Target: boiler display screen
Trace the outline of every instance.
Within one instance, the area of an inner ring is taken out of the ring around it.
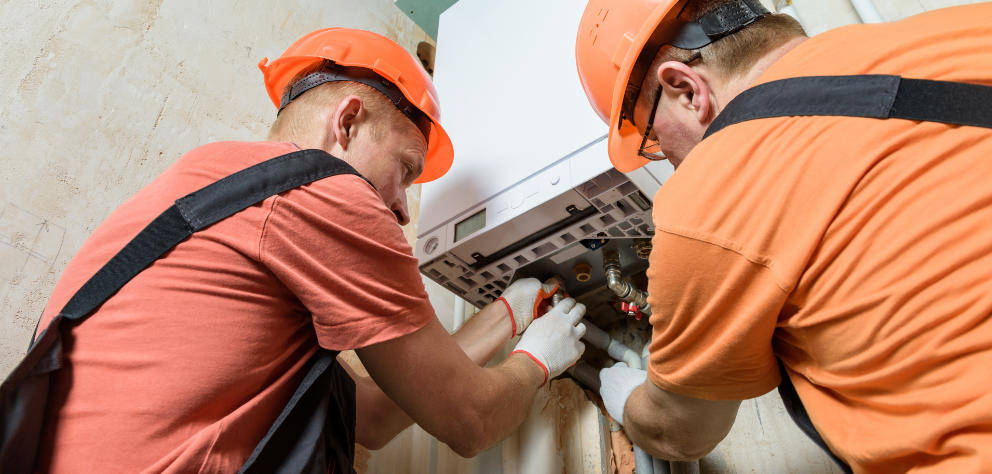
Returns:
[[[463,220],[455,225],[455,237],[454,241],[456,242],[484,228],[486,224],[486,213],[484,208],[482,210]]]

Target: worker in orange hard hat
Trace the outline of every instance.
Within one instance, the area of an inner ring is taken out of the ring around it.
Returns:
[[[313,32],[301,38],[285,51],[281,57],[269,64],[267,57],[259,63],[270,99],[281,112],[295,99],[308,90],[324,83],[344,81],[363,84],[386,96],[401,113],[419,126],[427,141],[426,163],[415,183],[432,181],[442,176],[450,168],[453,158],[451,141],[440,124],[440,106],[437,93],[427,73],[408,52],[390,40],[371,32],[341,28],[331,28]],[[321,60],[328,62],[327,68],[319,74],[307,74],[304,81],[299,80],[300,73],[317,67]]]
[[[653,160],[669,160],[677,170],[655,195],[653,248],[647,277],[653,334],[647,371],[618,366],[601,371],[603,404],[634,442],[655,456],[677,460],[698,459],[710,451],[729,432],[741,400],[757,397],[777,387],[798,425],[850,472],[992,472],[992,386],[986,371],[992,364],[992,200],[992,119],[991,2],[934,10],[896,22],[842,27],[808,39],[794,19],[767,11],[758,0],[590,0],[582,17],[576,39],[577,71],[592,106],[609,127],[609,156],[618,171],[631,171]]]
[[[51,297],[28,355],[0,388],[3,403],[0,472],[351,472],[356,442],[376,450],[414,421],[464,456],[472,456],[506,436],[524,420],[539,387],[574,363],[582,352],[584,306],[567,298],[536,319],[557,285],[518,279],[452,337],[437,320],[401,226],[410,221],[405,192],[410,185],[439,178],[450,168],[453,150],[441,125],[438,95],[422,66],[398,44],[375,33],[331,27],[305,35],[276,60],[260,63],[267,92],[279,111],[267,142],[215,142],[190,151],[102,222],[68,266]],[[516,350],[497,367],[483,367],[499,348],[518,335]],[[371,377],[358,375],[337,353],[354,348]]]

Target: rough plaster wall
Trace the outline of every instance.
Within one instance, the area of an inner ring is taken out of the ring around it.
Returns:
[[[264,90],[256,64],[264,55],[275,59],[296,37],[325,26],[348,26],[373,30],[394,39],[411,51],[427,36],[388,0],[323,0],[318,2],[251,0],[194,1],[190,0],[72,1],[0,1],[0,83],[7,85],[0,94],[0,304],[0,375],[5,376],[22,356],[51,289],[63,268],[90,233],[113,209],[190,148],[215,140],[264,140],[275,111]],[[419,189],[412,189],[410,207],[419,208]]]

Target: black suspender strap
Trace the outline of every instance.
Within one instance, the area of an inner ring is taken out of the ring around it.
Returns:
[[[147,226],[82,286],[61,311],[62,316],[67,319],[80,321],[115,293],[136,275],[193,233],[271,196],[332,175],[343,174],[361,175],[345,162],[322,151],[310,149],[295,152],[274,158],[237,172],[179,199]]]
[[[746,90],[733,99],[707,129],[704,138],[730,125],[757,119],[790,116],[846,116],[885,119],[889,118],[936,122],[958,125],[992,128],[992,86],[953,82],[903,78],[892,75],[854,75],[850,76],[817,76],[790,78],[762,84]]]
[[[744,91],[731,101],[706,130],[704,139],[728,126],[757,119],[794,116],[841,116],[886,119],[900,119],[992,128],[992,87],[965,83],[902,78],[894,75],[854,75],[850,76],[820,76],[789,78],[759,85]],[[851,472],[851,468],[832,452],[815,428],[794,387],[784,366],[780,361],[782,380],[779,390],[787,410],[800,429],[829,454],[845,472]]]
[[[92,276],[69,301],[61,311],[63,317],[70,320],[81,321],[114,294],[135,276],[166,252],[192,234],[192,229],[182,217],[177,207],[172,205],[147,226],[107,263]]]
[[[303,150],[273,158],[233,174],[179,199],[143,229],[86,282],[32,344],[26,356],[0,386],[0,472],[33,472],[38,453],[44,419],[49,402],[52,376],[64,366],[62,334],[68,320],[78,325],[135,276],[192,234],[271,196],[330,176],[344,174],[361,175],[345,162],[319,150]],[[326,472],[332,462],[337,472],[352,472],[354,441],[354,384],[335,358],[336,352],[319,349],[307,364],[306,376],[263,441],[256,447],[247,466],[258,466],[253,472]]]

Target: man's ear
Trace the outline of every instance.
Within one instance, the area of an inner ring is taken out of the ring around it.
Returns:
[[[330,130],[329,136],[332,136],[342,149],[347,150],[351,140],[355,135],[356,129],[364,113],[364,105],[361,99],[357,96],[351,95],[342,100],[334,111],[329,124]]]
[[[712,104],[710,100],[710,92],[707,81],[695,70],[687,64],[676,61],[662,63],[657,72],[659,82],[663,88],[663,93],[667,98],[692,115],[701,123],[708,124],[710,116]]]

